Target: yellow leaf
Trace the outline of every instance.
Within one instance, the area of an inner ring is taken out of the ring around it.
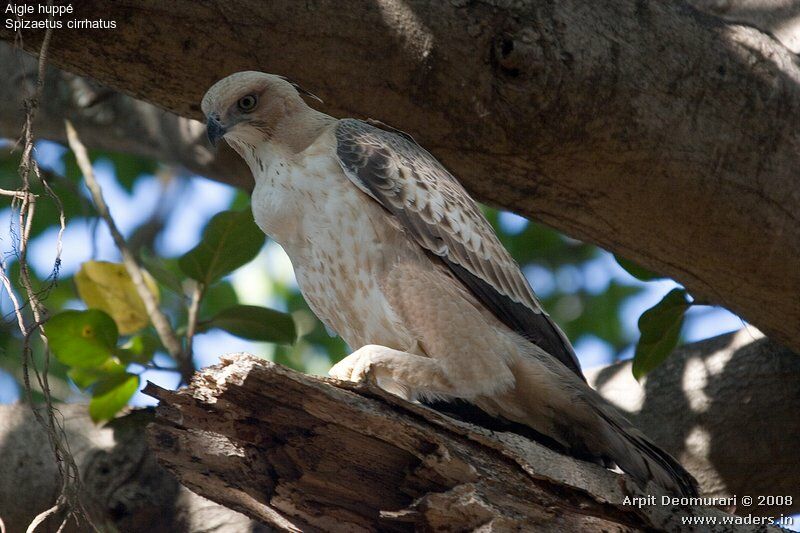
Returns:
[[[86,261],[74,277],[79,296],[89,308],[99,309],[109,314],[117,324],[120,334],[127,335],[135,332],[145,327],[150,321],[144,304],[123,264],[100,261]],[[145,282],[158,303],[159,294],[156,282],[147,272],[143,271]]]

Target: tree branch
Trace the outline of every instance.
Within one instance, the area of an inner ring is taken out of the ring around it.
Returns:
[[[410,404],[380,390],[303,375],[251,356],[241,354],[223,357],[221,364],[201,370],[189,388],[174,393],[151,384],[144,391],[161,400],[155,423],[149,430],[151,445],[159,460],[192,490],[283,531],[336,530],[468,530],[488,526],[502,530],[524,530],[534,524],[549,531],[627,531],[660,530],[701,531],[680,521],[684,516],[722,516],[723,512],[708,508],[655,505],[639,508],[622,504],[625,495],[644,496],[625,476],[566,457],[516,435],[492,432],[452,420],[422,406]],[[658,495],[657,488],[649,487],[646,493]]]
[[[67,144],[64,121],[69,120],[81,133],[82,141],[90,148],[128,153],[155,159],[166,164],[181,166],[192,173],[246,189],[253,188],[253,179],[248,168],[238,155],[226,146],[220,145],[220,150],[213,152],[207,142],[204,124],[195,120],[180,117],[155,106],[119,93],[89,79],[77,76],[48,65],[46,79],[34,124],[38,137]],[[0,138],[16,138],[25,119],[24,106],[25,95],[35,85],[37,62],[32,57],[4,42],[0,42]]]
[[[199,282],[194,281],[192,286],[190,303],[187,312],[187,324],[185,338],[185,345],[181,360],[184,364],[188,361],[188,367],[185,368],[189,373],[188,378],[184,375],[184,380],[188,385],[194,372],[193,357],[193,345],[198,323],[198,316],[201,302],[205,289],[205,285]]]
[[[642,389],[631,377],[627,362],[587,372],[590,380],[606,398],[624,409],[647,434],[681,460],[698,479],[704,494],[717,496],[744,495],[792,495],[794,504],[787,507],[737,508],[737,512],[777,516],[800,513],[800,489],[794,481],[800,477],[800,462],[795,444],[800,438],[800,421],[796,415],[800,408],[800,357],[757,335],[743,331],[688,345],[670,356],[666,364],[649,375]],[[197,531],[205,523],[224,524],[229,520],[209,509],[207,515],[180,509],[189,499],[160,491],[178,490],[149,471],[154,463],[144,444],[142,426],[119,420],[102,429],[91,424],[85,406],[62,405],[57,408],[65,420],[68,436],[91,497],[86,500],[102,506],[92,511],[94,516],[112,517],[117,528],[126,531],[150,531],[149,515],[174,518],[175,514],[187,517],[186,523],[196,525],[182,530],[174,522],[165,525],[167,531]],[[49,444],[23,406],[0,407],[0,456],[7,459],[0,464],[0,515],[11,532],[23,529],[35,515],[51,504],[50,496],[57,488],[57,477],[44,470],[31,477],[30,464],[43,464],[45,468],[56,470],[49,458]],[[290,397],[263,407],[262,412],[286,412],[281,404],[294,401],[301,407],[306,399]],[[130,465],[137,474],[115,468],[102,474],[107,465]],[[122,485],[108,484],[109,476],[130,481]],[[321,450],[320,445],[306,447],[305,455]],[[239,523],[233,520],[230,531],[241,531]],[[294,433],[286,432],[280,439],[292,441]],[[111,435],[116,443],[113,451],[107,451]],[[582,463],[568,462],[573,467],[582,469]],[[105,460],[91,460],[98,452]],[[208,423],[219,424],[221,419],[214,417]],[[104,486],[108,493],[96,494]],[[285,389],[277,387],[273,396]],[[224,401],[219,409],[228,409]],[[124,507],[125,513],[114,512]]]
[[[175,332],[167,317],[158,306],[155,295],[145,282],[143,270],[137,259],[131,251],[116,224],[105,201],[99,184],[95,178],[93,169],[87,151],[71,123],[66,121],[66,131],[69,144],[74,153],[79,167],[84,176],[87,187],[91,194],[96,210],[107,226],[116,246],[120,253],[125,267],[139,296],[142,300],[152,323],[162,343],[171,357],[175,359],[181,369],[181,374],[185,382],[189,382],[194,371],[194,367],[191,361],[191,352],[185,353]]]
[[[722,304],[792,348],[800,345],[800,280],[796,259],[800,254],[800,204],[794,170],[800,167],[800,132],[788,118],[800,113],[800,71],[795,56],[778,42],[750,26],[729,24],[679,2],[636,2],[632,0],[590,5],[583,2],[427,2],[421,0],[306,4],[244,0],[233,10],[221,3],[87,0],[76,7],[76,15],[117,20],[117,30],[55,32],[51,59],[59,65],[184,116],[200,119],[199,99],[210,84],[234,70],[255,69],[286,74],[326,100],[323,110],[339,116],[375,117],[411,133],[457,174],[478,198],[537,219],[578,238],[601,245],[682,282],[697,298]],[[24,47],[35,51],[43,33],[23,32]],[[15,35],[0,27],[0,38],[11,40]]]

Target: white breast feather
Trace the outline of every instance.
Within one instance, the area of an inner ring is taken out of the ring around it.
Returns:
[[[335,331],[354,349],[368,343],[379,344],[404,350],[414,343],[412,336],[400,325],[379,286],[387,265],[387,256],[397,255],[395,249],[386,254],[386,233],[398,231],[386,222],[378,206],[346,178],[333,154],[332,140],[320,139],[299,157],[277,157],[270,153],[272,163],[257,174],[252,204],[255,221],[263,231],[283,247],[291,259],[301,291],[312,309],[329,328]]]

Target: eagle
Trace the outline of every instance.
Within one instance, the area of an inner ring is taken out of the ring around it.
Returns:
[[[255,221],[266,234],[282,246],[291,260],[301,292],[314,313],[355,351],[330,368],[331,377],[353,381],[373,380],[378,386],[405,399],[441,406],[467,406],[466,411],[518,428],[525,428],[573,455],[609,466],[616,465],[643,487],[651,481],[670,493],[696,496],[697,482],[675,459],[652,442],[587,384],[569,340],[543,309],[517,264],[504,247],[474,200],[444,165],[406,134],[382,125],[349,118],[337,119],[310,107],[302,97],[308,94],[282,76],[246,70],[226,77],[211,86],[202,100],[209,140],[214,146],[222,138],[248,163],[255,181],[251,204]]]

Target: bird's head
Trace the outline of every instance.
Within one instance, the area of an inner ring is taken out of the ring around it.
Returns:
[[[271,140],[283,121],[294,114],[307,108],[295,85],[280,76],[252,71],[244,71],[227,76],[216,83],[207,91],[202,101],[202,110],[207,120],[207,134],[210,142],[214,145],[223,137],[235,149],[241,153],[243,146],[254,146]]]

